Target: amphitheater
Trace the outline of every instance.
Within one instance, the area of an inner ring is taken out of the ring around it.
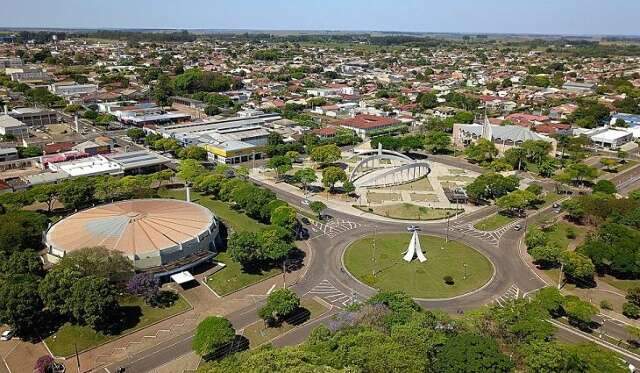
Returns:
[[[151,270],[155,272],[166,273],[182,270],[213,257],[218,235],[218,226],[216,218],[210,210],[193,202],[165,199],[145,199],[118,202],[99,206],[76,213],[51,226],[46,232],[45,241],[48,252],[48,259],[54,262],[74,251],[87,247],[102,247],[121,253],[129,258],[137,270]]]
[[[376,149],[366,150],[358,153],[356,157],[360,160],[351,168],[349,179],[355,186],[361,188],[381,188],[404,184],[426,177],[431,171],[431,167],[427,162],[415,160],[401,153],[380,148]]]

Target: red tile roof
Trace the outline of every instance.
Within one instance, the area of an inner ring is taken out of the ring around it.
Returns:
[[[381,128],[400,124],[401,122],[394,118],[374,116],[372,115],[357,115],[355,117],[343,120],[341,124],[342,126],[361,129],[370,129]]]

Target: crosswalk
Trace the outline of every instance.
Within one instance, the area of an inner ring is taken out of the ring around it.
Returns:
[[[483,240],[497,247],[502,236],[516,225],[519,221],[514,221],[502,227],[501,227],[494,231],[481,231],[475,228],[473,222],[469,223],[454,224],[449,228],[453,231],[457,231]]]
[[[335,286],[331,281],[325,279],[318,284],[309,291],[309,294],[314,295],[320,298],[326,302],[338,308],[342,308],[347,306],[354,302],[355,294],[346,294]]]
[[[512,300],[516,300],[522,298],[523,298],[523,294],[521,292],[519,288],[516,284],[513,284],[504,294],[496,298],[494,301],[498,306],[503,307],[507,303]]]
[[[361,226],[362,224],[342,219],[334,219],[330,221],[325,223],[324,223],[313,220],[311,220],[310,225],[310,229],[315,235],[313,236],[321,235],[325,235],[329,237],[329,238],[333,238],[344,232],[355,229]]]

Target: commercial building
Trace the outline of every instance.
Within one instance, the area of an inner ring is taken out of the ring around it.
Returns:
[[[61,173],[67,177],[93,176],[100,175],[131,175],[154,172],[161,170],[170,162],[170,159],[159,154],[145,150],[130,152],[92,155],[79,151],[69,152],[46,157],[41,157],[41,162],[44,169],[48,169],[54,172]]]
[[[19,159],[19,154],[17,149],[12,147],[8,148],[0,148],[0,162],[3,162],[15,160]]]
[[[343,120],[340,124],[340,127],[352,130],[359,136],[364,139],[365,139],[374,135],[385,133],[392,133],[407,128],[406,124],[394,118],[361,114],[363,115],[356,115],[355,117]]]
[[[622,130],[606,129],[589,137],[594,145],[604,148],[609,149],[615,150],[628,143],[633,141],[633,134],[630,132]]]
[[[9,115],[0,115],[0,135],[4,136],[11,135],[17,138],[28,137],[28,132],[29,126],[21,121]]]
[[[254,159],[260,159],[264,157],[264,148],[267,143],[269,132],[265,127],[269,123],[281,119],[279,115],[266,114],[247,118],[234,118],[223,120],[170,126],[154,129],[146,129],[149,131],[161,134],[165,137],[177,139],[183,146],[194,145],[201,146],[207,150],[212,161],[229,164],[234,164],[248,161]]]
[[[49,86],[49,90],[53,93],[60,96],[67,98],[75,96],[79,96],[83,95],[96,93],[98,90],[98,84],[53,84]]]
[[[595,92],[597,86],[595,83],[589,82],[577,82],[569,81],[571,82],[567,82],[561,87],[565,90],[578,93],[590,93]]]
[[[53,76],[47,72],[41,71],[30,71],[16,72],[11,74],[11,80],[20,82],[25,83],[47,82],[53,79]]]
[[[56,111],[52,110],[45,109],[29,108],[17,108],[8,113],[9,115],[16,119],[17,119],[31,127],[41,127],[47,125],[58,123],[58,117]]]
[[[217,244],[219,230],[216,217],[210,210],[200,205],[186,201],[163,199],[145,199],[124,201],[100,206],[79,212],[64,219],[50,227],[45,234],[45,241],[49,260],[55,262],[72,252],[88,247],[104,247],[108,250],[119,252],[130,259],[137,270],[153,272],[160,277],[182,272],[214,256]]]
[[[636,127],[640,126],[640,115],[634,114],[618,113],[611,115],[611,119],[610,123],[611,125],[615,125],[618,120],[623,120],[627,126],[632,127]]]

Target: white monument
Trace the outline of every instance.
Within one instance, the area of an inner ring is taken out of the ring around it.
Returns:
[[[423,253],[421,247],[417,230],[414,230],[409,246],[403,258],[406,262],[410,262],[414,259],[415,255],[421,263],[426,261],[427,259]]]

